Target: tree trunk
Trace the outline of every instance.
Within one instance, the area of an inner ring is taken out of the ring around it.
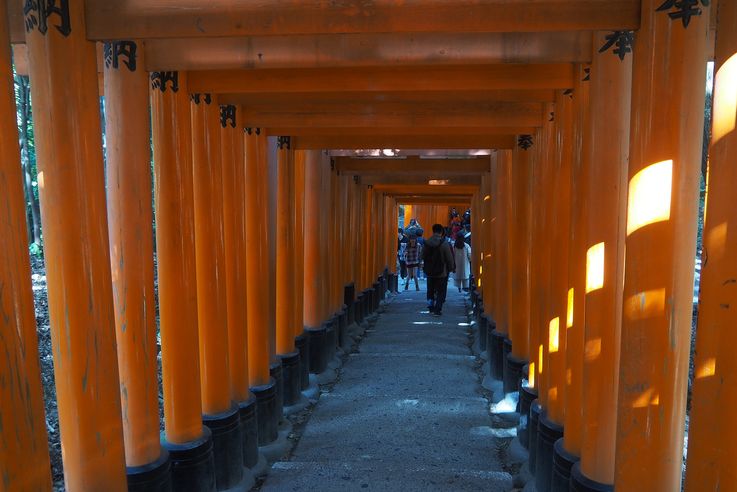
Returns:
[[[30,232],[29,237],[30,241],[40,246],[41,244],[41,233],[40,210],[39,202],[33,190],[32,182],[33,180],[30,158],[29,145],[29,130],[31,118],[30,91],[29,80],[27,76],[17,76],[19,93],[18,98],[18,108],[20,115],[20,138],[21,160],[25,178],[24,183],[27,202],[30,203],[30,207],[29,228]]]

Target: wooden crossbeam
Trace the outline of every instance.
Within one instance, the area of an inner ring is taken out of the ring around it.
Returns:
[[[405,205],[425,204],[455,206],[458,208],[465,208],[470,206],[471,202],[471,195],[461,195],[457,196],[451,195],[446,196],[394,196],[394,198],[398,204]]]
[[[370,136],[298,136],[292,138],[292,144],[295,149],[303,150],[328,149],[352,149],[356,150],[365,149],[512,149],[516,141],[514,135],[430,135],[400,135]]]
[[[635,29],[639,28],[640,0],[429,0],[419,1],[390,0],[326,2],[322,0],[251,0],[235,2],[231,0],[134,0],[119,1],[102,0],[85,0],[87,36],[91,40],[252,36],[341,33],[506,32],[570,31]],[[23,38],[23,1],[8,1],[13,39]]]
[[[450,158],[446,159],[432,158],[421,158],[413,156],[404,158],[365,158],[335,157],[335,163],[338,171],[346,174],[367,175],[376,175],[385,174],[390,176],[407,175],[415,175],[436,176],[440,174],[445,175],[479,175],[490,170],[490,156],[467,158]]]
[[[188,86],[189,92],[228,94],[240,93],[265,94],[271,93],[306,92],[338,93],[343,92],[399,92],[410,93],[422,91],[473,91],[561,89],[573,87],[574,67],[569,63],[551,64],[489,64],[464,66],[454,65],[360,67],[353,68],[337,67],[329,70],[312,68],[296,69],[280,69],[202,70],[189,72]]]
[[[517,126],[536,127],[542,125],[542,105],[538,103],[476,103],[454,104],[439,102],[422,104],[402,103],[347,104],[335,105],[306,104],[295,108],[277,106],[250,106],[242,109],[239,121],[246,127],[272,128],[277,127],[367,127],[382,126],[402,128],[416,126],[471,127]]]
[[[362,184],[380,185],[385,184],[412,185],[428,184],[428,179],[443,179],[448,181],[448,184],[455,185],[481,185],[481,180],[480,176],[466,175],[460,176],[437,173],[425,176],[411,175],[367,174],[361,174],[360,179]]]
[[[458,195],[472,195],[479,187],[472,185],[454,185],[452,184],[439,186],[426,184],[408,185],[386,184],[378,184],[373,187],[378,192],[382,192],[388,195],[415,196]]]
[[[356,128],[348,127],[301,127],[273,127],[266,129],[267,135],[272,136],[326,137],[340,138],[367,137],[422,137],[435,136],[439,137],[450,136],[477,136],[481,137],[494,136],[506,138],[510,135],[530,134],[535,132],[535,127],[529,126],[508,126],[476,127],[462,126],[452,127],[434,126],[426,127],[422,126],[402,127],[360,127]]]

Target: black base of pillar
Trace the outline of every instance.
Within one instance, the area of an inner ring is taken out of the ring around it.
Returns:
[[[504,368],[504,382],[503,386],[505,394],[519,391],[520,382],[524,375],[523,367],[527,364],[526,360],[516,358],[510,352],[506,358],[506,362]]]
[[[285,354],[279,354],[281,361],[283,381],[283,404],[286,406],[291,406],[295,404],[300,400],[302,388],[301,385],[301,370],[300,355],[298,351]]]
[[[351,305],[355,299],[355,283],[349,283],[344,286],[344,305]]]
[[[174,444],[162,439],[162,447],[169,453],[171,464],[171,480],[172,490],[194,490],[206,492],[216,492],[215,468],[212,436],[209,428],[203,425],[203,434],[199,439],[182,444]]]
[[[275,410],[277,417],[277,423],[281,420],[283,414],[284,398],[283,369],[282,371],[281,359],[270,364],[270,375],[275,382],[275,403],[276,407]]]
[[[347,333],[347,328],[348,324],[347,319],[347,306],[344,305],[342,310],[338,313],[338,328],[339,326],[338,335],[338,346],[343,347],[346,343],[348,334]]]
[[[489,340],[491,344],[491,349],[489,353],[489,358],[490,374],[493,379],[498,380],[502,380],[504,371],[504,346],[506,335],[495,330],[491,332]]]
[[[275,441],[278,436],[278,422],[281,415],[276,412],[276,382],[272,379],[268,384],[252,387],[251,391],[257,399],[257,412],[256,410],[258,429],[258,445],[263,446],[267,445]]]
[[[338,318],[335,314],[326,322],[327,335],[328,341],[328,364],[335,357],[336,351],[338,344],[339,333]]]
[[[306,390],[309,386],[309,372],[310,355],[309,344],[307,335],[304,332],[295,338],[295,349],[299,352],[300,378],[300,390]]]
[[[571,471],[572,467],[580,458],[566,451],[563,444],[563,437],[555,442],[554,446],[553,469],[551,487],[552,492],[569,492],[570,488]]]
[[[474,318],[476,319],[477,323],[480,323],[484,313],[484,306],[483,299],[479,297],[474,307]]]
[[[250,469],[254,468],[257,464],[259,459],[258,442],[257,400],[254,396],[247,400],[239,403],[239,410],[241,426],[243,465]]]
[[[170,454],[163,448],[159,457],[156,461],[145,465],[134,467],[126,467],[128,490],[130,492],[172,492]]]
[[[373,284],[372,298],[373,302],[372,311],[374,312],[378,310],[380,304],[381,298],[381,285],[378,281]]]
[[[540,416],[537,439],[537,460],[535,477],[536,479],[536,488],[537,492],[550,492],[552,479],[553,467],[554,442],[563,437],[563,427],[549,420],[544,409]]]
[[[243,459],[242,440],[239,409],[234,406],[230,411],[214,415],[203,415],[203,424],[209,428],[212,434],[213,448],[215,467],[216,486],[218,491],[228,490],[239,484],[243,478]]]
[[[521,385],[519,394],[520,416],[520,420],[518,428],[518,436],[521,443],[525,449],[529,449],[530,437],[530,410],[533,402],[537,397],[537,391],[533,388],[527,386]]]
[[[360,318],[363,322],[369,315],[369,290],[365,290],[359,295],[358,299],[360,303],[360,311],[361,315]]]
[[[363,319],[362,306],[362,302],[359,295],[359,298],[353,302],[352,306],[353,320],[356,324],[362,323]]]
[[[489,321],[487,316],[479,316],[478,326],[479,346],[479,350],[482,352],[487,351],[488,341],[488,321]]]
[[[487,315],[486,318],[487,319],[486,326],[487,351],[487,355],[489,355],[489,351],[491,346],[491,336],[494,331],[496,331],[496,323],[491,317]]]
[[[580,468],[580,462],[576,462],[572,467],[571,471],[570,492],[614,492],[614,486],[610,484],[606,484],[594,481],[584,476]]]
[[[529,445],[528,449],[529,453],[529,468],[532,475],[536,475],[537,463],[538,429],[539,425],[539,419],[542,408],[538,401],[536,399],[531,405],[529,415],[528,433],[529,433],[528,439]]]
[[[327,332],[325,327],[314,329],[308,327],[305,331],[309,341],[309,372],[316,374],[320,374],[326,370],[328,361]]]

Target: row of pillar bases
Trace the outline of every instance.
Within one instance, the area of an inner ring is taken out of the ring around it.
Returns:
[[[385,272],[373,285],[356,296],[355,284],[345,285],[344,307],[318,328],[306,328],[304,332],[295,338],[295,352],[280,354],[270,366],[270,378],[269,383],[251,388],[252,395],[247,401],[240,402],[226,413],[203,416],[203,432],[200,438],[184,444],[169,443],[162,433],[162,453],[158,460],[148,465],[127,468],[128,490],[138,492],[158,492],[176,490],[214,491],[219,490],[248,490],[253,483],[254,475],[262,473],[265,462],[264,450],[278,439],[280,423],[290,408],[299,404],[310,388],[310,374],[320,375],[325,372],[339,349],[349,346],[349,330],[351,326],[364,324],[365,320],[376,312],[388,292],[397,292],[397,275]]]
[[[583,475],[580,468],[580,458],[567,451],[563,445],[564,427],[550,419],[545,410],[539,402],[537,390],[528,385],[527,376],[529,368],[528,361],[512,356],[512,342],[507,335],[497,331],[495,322],[484,310],[483,299],[472,286],[471,293],[472,314],[476,323],[479,340],[479,350],[487,354],[489,362],[489,375],[493,380],[500,381],[505,395],[517,392],[518,396],[515,411],[520,415],[516,433],[520,443],[529,453],[528,464],[530,473],[534,476],[536,492],[610,492],[614,489],[611,485],[598,483]]]

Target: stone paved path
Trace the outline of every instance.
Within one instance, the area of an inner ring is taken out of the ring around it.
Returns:
[[[463,297],[452,288],[442,317],[433,317],[426,312],[424,284],[422,292],[404,291],[392,301],[359,346],[358,352],[350,355],[340,379],[331,392],[323,394],[290,461],[275,463],[261,490],[268,491],[424,491],[502,491],[511,489],[512,477],[501,470],[487,402],[478,392],[479,385],[468,343],[468,327]]]

